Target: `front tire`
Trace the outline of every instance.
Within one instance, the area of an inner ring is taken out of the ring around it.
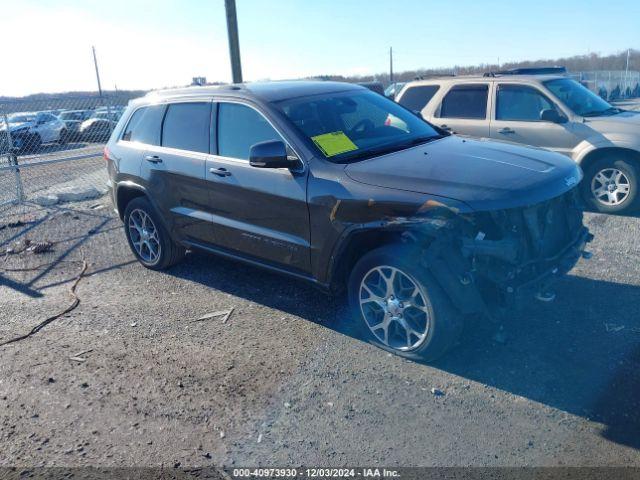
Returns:
[[[35,133],[28,137],[28,142],[25,147],[25,151],[33,152],[37,152],[41,149],[42,145],[42,140],[39,134]]]
[[[63,145],[67,143],[69,138],[69,135],[67,130],[66,129],[62,129],[60,132],[58,143],[59,145]]]
[[[125,234],[130,247],[139,262],[146,267],[153,270],[164,270],[178,263],[184,258],[185,248],[174,242],[160,220],[158,215],[146,197],[137,197],[127,204],[124,215],[124,224]]]
[[[356,264],[349,278],[348,289],[350,308],[362,334],[369,341],[385,350],[410,359],[425,361],[433,361],[440,357],[452,346],[462,331],[463,317],[452,305],[449,299],[438,283],[426,269],[415,262],[415,252],[403,245],[391,245],[376,249],[364,255]]]
[[[585,177],[582,183],[582,191],[584,199],[593,210],[604,213],[622,213],[631,211],[637,208],[639,199],[638,190],[638,181],[639,173],[637,164],[623,155],[618,157],[614,155],[610,157],[604,157],[596,161],[585,170]]]

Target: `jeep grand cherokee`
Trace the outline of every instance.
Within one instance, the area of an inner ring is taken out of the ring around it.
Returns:
[[[104,149],[114,204],[124,224],[125,237],[138,260],[149,269],[164,269],[178,262],[188,249],[199,249],[298,277],[333,293],[347,289],[355,320],[373,343],[404,356],[434,360],[450,346],[461,330],[463,318],[470,314],[490,314],[526,294],[549,300],[551,281],[573,268],[591,237],[584,225],[575,189],[582,176],[579,166],[562,155],[537,149],[459,138],[433,126],[403,107],[360,86],[330,82],[276,82],[216,87],[202,87],[156,92],[130,104]]]

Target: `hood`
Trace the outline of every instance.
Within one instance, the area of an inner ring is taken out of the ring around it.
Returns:
[[[585,123],[593,129],[601,133],[625,133],[634,134],[640,137],[640,112],[632,111],[625,111],[611,116],[591,117],[585,118]]]
[[[15,131],[24,128],[28,128],[32,126],[33,126],[33,122],[9,122],[8,127],[9,132]],[[0,129],[1,130],[5,131],[7,130],[6,126]]]
[[[475,210],[491,210],[513,208],[538,203],[560,195],[574,187],[582,178],[582,171],[572,160],[559,154],[540,149],[484,140],[463,139],[454,135],[437,141],[405,150],[348,165],[345,169],[348,176],[357,182],[384,187],[446,197],[464,202]]]

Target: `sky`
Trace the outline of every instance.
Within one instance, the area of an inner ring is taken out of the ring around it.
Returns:
[[[246,81],[293,78],[325,74],[364,75],[389,71],[388,49],[392,46],[396,71],[546,58],[553,58],[594,52],[608,54],[640,46],[640,0],[601,1],[583,0],[454,0],[236,0],[243,74]],[[97,89],[91,47],[96,46],[103,89],[151,89],[189,84],[193,76],[205,76],[208,81],[228,82],[231,78],[223,0],[0,0],[0,95],[18,96],[41,92],[92,91]]]

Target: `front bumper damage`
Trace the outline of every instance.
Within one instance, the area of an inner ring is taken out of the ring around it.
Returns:
[[[550,301],[556,296],[551,289],[554,282],[572,269],[581,257],[588,258],[590,254],[584,250],[593,237],[582,222],[583,213],[575,191],[570,191],[563,195],[537,205],[496,212],[485,212],[464,217],[456,215],[434,222],[428,222],[429,236],[432,240],[423,251],[422,264],[433,273],[456,307],[464,313],[491,312],[497,307],[513,306],[526,298],[533,296],[543,301]]]

